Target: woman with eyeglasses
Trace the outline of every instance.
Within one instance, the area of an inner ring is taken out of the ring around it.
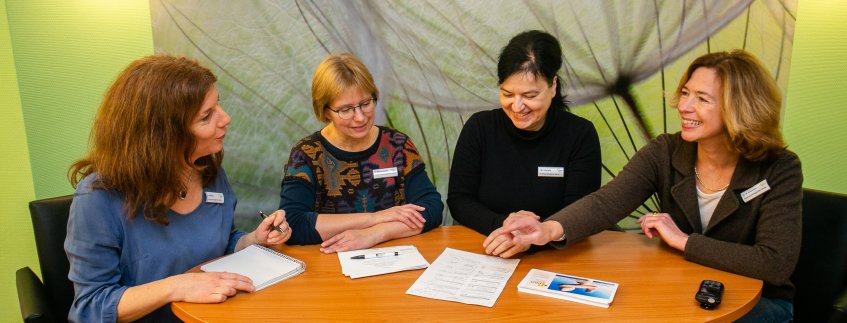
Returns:
[[[385,241],[415,235],[433,229],[441,224],[443,207],[441,197],[427,176],[423,159],[409,137],[399,131],[374,124],[375,109],[379,95],[371,74],[361,61],[349,53],[328,55],[317,67],[312,84],[312,103],[315,116],[327,125],[322,129],[300,140],[291,150],[282,182],[280,208],[286,211],[286,217],[293,231],[289,244],[321,244],[321,252],[330,253],[367,248]]]

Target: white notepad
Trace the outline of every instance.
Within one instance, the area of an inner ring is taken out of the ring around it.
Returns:
[[[240,274],[249,277],[253,282],[256,291],[295,276],[305,271],[305,263],[296,259],[259,245],[251,245],[239,251],[201,266],[201,270],[208,272],[228,272]]]

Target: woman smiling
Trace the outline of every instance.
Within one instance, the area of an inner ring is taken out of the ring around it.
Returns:
[[[562,53],[558,40],[548,33],[537,31],[527,31],[513,37],[501,52],[497,66],[500,108],[476,113],[465,124],[457,142],[450,176],[448,203],[453,217],[460,223],[485,235],[498,228],[509,215],[518,212],[545,218],[598,188],[600,184],[601,156],[598,136],[592,123],[568,112],[562,89],[562,81],[557,74],[562,65]]]
[[[397,130],[374,125],[375,109],[379,95],[370,72],[354,55],[344,53],[328,55],[319,65],[314,76],[312,86],[313,111],[318,119],[327,124],[324,128],[302,139],[292,148],[282,181],[280,208],[285,210],[294,232],[289,244],[321,244],[321,251],[327,253],[367,248],[384,241],[418,234],[439,226],[442,220],[443,203],[439,194],[427,176],[424,162],[410,138]]]

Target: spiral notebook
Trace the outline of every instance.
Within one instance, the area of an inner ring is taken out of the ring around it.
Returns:
[[[251,245],[239,251],[201,266],[201,270],[208,272],[228,272],[240,274],[248,277],[252,279],[256,291],[285,280],[295,276],[305,271],[306,266],[304,262],[265,247],[257,245]]]

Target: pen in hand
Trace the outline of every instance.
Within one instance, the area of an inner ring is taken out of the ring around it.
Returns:
[[[275,225],[273,225],[273,228],[281,234],[285,234],[287,230],[288,232],[289,227],[288,227],[284,230],[282,230],[279,226]],[[259,216],[263,219],[267,218],[270,215],[265,214],[262,210],[258,211]]]
[[[350,259],[364,259],[379,258],[393,256],[398,256],[402,254],[398,251],[394,252],[385,252],[383,253],[369,254],[352,256]]]

